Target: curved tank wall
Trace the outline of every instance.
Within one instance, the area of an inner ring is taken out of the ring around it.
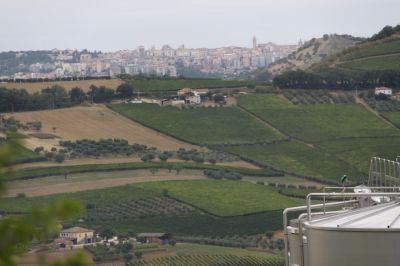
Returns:
[[[307,258],[309,266],[396,266],[400,265],[400,232],[386,232],[354,231],[346,231],[326,230],[307,228]]]
[[[306,241],[304,244],[304,255],[305,261],[304,265],[311,266],[400,266],[400,205],[396,202],[390,202],[390,203],[364,208],[349,211],[344,213],[331,216],[314,219],[311,221],[304,222]]]

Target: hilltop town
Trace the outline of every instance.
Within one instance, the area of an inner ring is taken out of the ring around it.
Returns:
[[[77,50],[61,50],[55,49],[48,51],[32,51],[6,52],[0,53],[0,80],[17,79],[50,79],[74,77],[115,76],[122,74],[138,75],[169,76],[174,77],[179,76],[216,77],[231,78],[241,74],[265,67],[297,50],[298,45],[278,45],[271,42],[258,44],[254,36],[251,48],[233,46],[209,49],[205,48],[187,48],[183,45],[175,49],[167,44],[158,49],[154,46],[148,49],[144,46],[140,46],[133,50],[126,50],[104,53],[99,51]]]

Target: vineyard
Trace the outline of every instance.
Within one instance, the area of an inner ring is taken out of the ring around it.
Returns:
[[[251,247],[255,248],[257,247],[265,249],[276,250],[281,250],[285,247],[282,239],[272,239],[273,231],[270,231],[265,234],[249,235],[236,235],[217,237],[195,236],[189,236],[175,237],[176,240],[180,242],[190,243],[194,243],[210,245],[214,245],[226,247],[235,247],[240,248]]]
[[[355,99],[353,95],[346,93],[334,94],[324,90],[313,90],[309,91],[303,90],[283,90],[282,92],[286,99],[287,99],[292,103],[296,105],[299,104],[341,104],[354,103]]]
[[[388,99],[386,100],[378,100],[373,97],[370,97],[364,96],[363,99],[368,105],[368,106],[377,111],[381,113],[388,112],[396,112],[400,111],[400,101]]]
[[[169,265],[184,266],[211,266],[215,265],[222,266],[253,266],[283,266],[284,262],[283,258],[272,256],[270,258],[266,258],[251,256],[220,255],[188,255],[184,256],[175,256],[167,257],[145,260],[140,260],[133,262],[128,265],[133,266],[144,266],[148,265],[155,266],[165,266]]]
[[[142,218],[147,216],[164,215],[168,214],[171,215],[186,214],[197,211],[189,205],[180,202],[168,197],[153,197],[149,198],[132,201],[112,203],[97,209],[94,204],[87,204],[87,221],[106,220],[114,220],[129,219]]]
[[[123,115],[155,130],[174,137],[181,140],[191,143],[212,145],[221,144],[239,144],[261,142],[276,140],[282,138],[278,133],[255,118],[235,107],[213,108],[180,109],[176,107],[163,107],[153,104],[130,105],[122,104],[109,105],[115,111]]]

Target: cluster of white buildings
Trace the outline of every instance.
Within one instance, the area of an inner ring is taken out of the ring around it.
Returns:
[[[47,52],[53,62],[36,62],[26,67],[28,71],[19,73],[6,77],[0,75],[0,79],[13,78],[50,78],[48,79],[67,77],[102,76],[115,76],[120,74],[141,75],[172,76],[172,77],[184,74],[188,72],[193,73],[209,75],[211,74],[222,77],[228,77],[233,76],[267,66],[277,60],[286,56],[297,49],[298,45],[277,45],[272,43],[258,44],[254,36],[252,48],[238,47],[224,47],[211,49],[205,48],[187,48],[183,45],[175,49],[166,44],[158,50],[154,46],[148,49],[143,46],[139,46],[136,50],[127,50],[105,53],[71,50],[59,50],[55,49]]]

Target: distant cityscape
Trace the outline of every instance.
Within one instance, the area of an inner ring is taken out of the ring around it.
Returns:
[[[125,50],[104,53],[99,51],[77,50],[60,50],[7,52],[0,53],[0,79],[4,80],[11,79],[52,79],[74,77],[85,77],[108,76],[113,77],[121,74],[155,76],[166,76],[175,77],[179,76],[194,77],[216,77],[229,79],[254,70],[265,67],[297,50],[302,43],[295,45],[280,45],[272,43],[258,43],[256,37],[253,37],[251,48],[233,46],[216,48],[187,48],[183,45],[175,49],[166,44],[159,49],[155,47],[147,48],[141,45],[134,50]]]

